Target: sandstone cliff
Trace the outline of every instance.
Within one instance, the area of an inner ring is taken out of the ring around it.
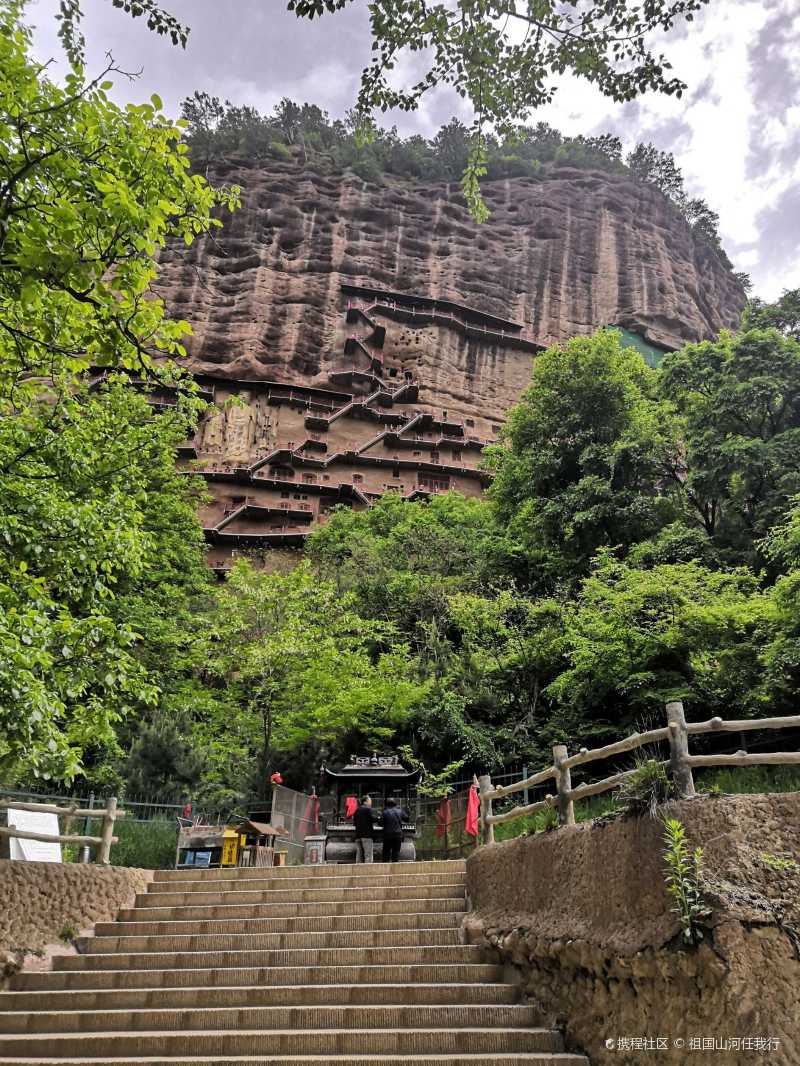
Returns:
[[[190,360],[218,407],[183,453],[198,462],[211,489],[212,503],[202,512],[214,566],[227,567],[231,552],[300,546],[311,528],[339,504],[362,508],[389,490],[411,499],[451,490],[477,495],[486,483],[480,451],[496,437],[508,409],[528,384],[535,353],[548,344],[610,324],[625,327],[661,352],[737,324],[745,297],[739,285],[714,252],[698,242],[659,192],[621,177],[572,169],[551,169],[540,179],[513,179],[485,186],[492,219],[481,227],[470,220],[457,187],[416,185],[391,179],[371,186],[351,174],[318,174],[296,160],[262,169],[232,164],[213,178],[241,185],[244,205],[216,231],[188,249],[172,246],[162,256],[161,288],[171,313],[191,322]],[[233,392],[241,404],[224,404]]]
[[[737,324],[744,300],[742,288],[713,252],[696,240],[665,199],[651,187],[602,172],[552,167],[541,180],[521,178],[486,184],[485,194],[492,218],[480,227],[469,218],[457,186],[411,184],[388,179],[381,185],[368,184],[351,174],[318,174],[298,161],[271,163],[269,170],[231,163],[213,177],[242,185],[242,208],[217,231],[190,249],[171,249],[163,256],[162,290],[173,312],[188,318],[195,330],[190,352],[196,368],[237,378],[269,378],[319,384],[326,380],[331,353],[339,344],[341,282],[384,287],[392,291],[452,300],[522,323],[526,335],[544,345],[609,324],[625,325],[659,346],[673,348]],[[449,391],[459,392],[451,372],[462,378],[469,358],[462,337],[435,332],[409,341],[411,347],[436,348],[425,361],[448,369]],[[504,367],[486,368],[492,389],[503,388]],[[527,379],[528,359],[522,380],[513,382],[512,393]]]

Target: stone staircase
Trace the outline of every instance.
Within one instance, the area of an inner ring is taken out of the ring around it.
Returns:
[[[0,1063],[35,1065],[72,1063],[165,1066],[243,1066],[256,1063],[289,1066],[477,1066],[588,1066],[586,1058],[564,1053],[559,1033],[534,1026],[532,1013],[481,947],[464,943],[460,927],[466,905],[463,861],[365,866],[335,866],[157,872],[148,892],[113,922],[99,924],[78,955],[54,958],[51,972],[17,974],[9,992],[0,993]]]

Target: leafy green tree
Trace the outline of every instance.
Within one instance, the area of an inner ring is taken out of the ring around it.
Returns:
[[[588,727],[592,733],[615,734],[648,723],[662,724],[664,701],[684,698],[692,709],[703,708],[703,714],[729,714],[732,706],[744,717],[757,711],[761,648],[771,632],[773,611],[769,597],[759,590],[754,575],[744,570],[729,572],[712,571],[696,563],[666,564],[643,570],[621,563],[607,553],[600,555],[593,573],[586,579],[567,618],[565,642],[568,665],[550,686],[549,694],[558,702],[561,714],[573,738]]]
[[[334,512],[326,526],[314,533],[308,542],[309,557],[324,579],[335,580],[341,590],[354,593],[360,612],[366,617],[391,621],[409,638],[417,652],[435,657],[442,642],[436,639],[446,625],[449,595],[457,591],[477,587],[490,575],[497,536],[491,512],[485,501],[465,498],[457,493],[442,494],[426,502],[406,502],[389,492],[367,511],[357,512],[343,508]]]
[[[319,581],[305,562],[286,575],[258,573],[244,561],[237,563],[218,596],[217,606],[209,624],[208,668],[225,688],[227,701],[217,721],[208,721],[206,729],[229,738],[235,752],[245,750],[255,786],[263,796],[277,755],[288,759],[308,745],[382,742],[391,737],[424,695],[425,687],[413,678],[405,647],[395,640],[391,626],[362,619],[355,611],[352,595],[340,593],[331,582]]]
[[[463,173],[468,163],[470,152],[470,136],[468,128],[457,118],[453,118],[450,122],[442,126],[433,140],[432,147],[442,169],[442,176],[447,180],[458,180]]]
[[[800,289],[784,290],[779,300],[770,303],[755,297],[749,301],[744,313],[742,327],[745,330],[774,328],[795,340],[800,341]]]
[[[719,252],[725,265],[730,267],[730,262],[722,249],[719,233],[719,217],[702,198],[688,196],[685,190],[682,173],[675,163],[672,153],[658,150],[652,143],[639,143],[626,159],[627,167],[638,180],[653,185],[663,193],[689,225],[696,236]],[[737,274],[736,276],[746,289],[745,275]]]
[[[493,590],[487,597],[464,593],[453,596],[450,601],[450,617],[454,628],[453,639],[461,651],[464,663],[462,689],[469,698],[473,714],[482,712],[486,721],[484,730],[492,735],[500,763],[520,757],[533,758],[546,757],[553,742],[562,738],[551,734],[548,724],[552,716],[552,701],[547,694],[548,687],[564,668],[564,603],[553,599],[530,599],[509,588]]]
[[[684,187],[682,173],[676,164],[672,153],[659,150],[654,144],[639,142],[626,158],[626,164],[633,175],[642,182],[654,185],[670,200],[677,202],[684,196]]]
[[[152,291],[158,248],[171,238],[190,241],[209,227],[214,206],[235,203],[235,193],[218,194],[190,172],[180,129],[159,114],[159,102],[119,109],[106,95],[110,82],[85,83],[77,70],[59,87],[29,55],[30,33],[20,22],[21,4],[4,0],[0,4],[0,532],[0,759],[7,774],[37,773],[68,780],[79,771],[84,752],[93,745],[114,743],[114,723],[131,708],[156,699],[156,685],[134,653],[138,633],[115,605],[120,585],[146,579],[154,536],[148,528],[148,493],[192,425],[198,405],[183,399],[170,417],[159,421],[143,398],[119,375],[93,384],[86,376],[90,368],[130,368],[141,378],[180,386],[171,369],[155,370],[157,356],[180,355],[188,324],[170,321]]]
[[[551,102],[556,90],[556,78],[567,71],[596,85],[604,95],[618,101],[630,100],[647,90],[680,95],[685,85],[671,74],[667,58],[652,51],[648,44],[655,32],[671,30],[679,19],[689,21],[707,0],[666,0],[642,6],[623,0],[600,3],[588,0],[566,5],[547,0],[519,4],[516,0],[463,0],[431,6],[424,0],[379,0],[369,6],[374,59],[363,71],[357,109],[366,124],[375,110],[415,110],[430,89],[448,84],[472,104],[476,118],[472,126],[470,153],[461,184],[471,211],[480,220],[487,216],[479,190],[479,179],[487,172],[486,128],[492,126],[502,138],[512,134],[529,110]],[[345,9],[352,0],[289,0],[288,7],[300,17],[310,19]],[[408,53],[424,56],[428,69],[411,84],[398,83],[396,69]]]
[[[661,391],[678,412],[681,443],[672,454],[670,474],[683,493],[691,511],[726,559],[735,563],[750,562],[760,566],[763,561],[757,544],[789,509],[791,499],[800,491],[800,343],[773,330],[755,330],[735,335],[723,334],[719,340],[690,345],[665,357],[660,372]]]
[[[602,545],[625,548],[654,534],[673,514],[672,503],[662,490],[668,441],[663,407],[655,396],[656,375],[633,348],[621,349],[617,331],[603,331],[593,336],[573,339],[563,347],[554,346],[537,358],[530,386],[508,416],[504,444],[490,450],[490,461],[497,475],[490,491],[500,522],[505,524],[509,554],[518,557],[518,576],[538,587],[551,590],[558,581],[574,582],[587,572],[591,558]]]
[[[167,673],[163,657],[174,645],[165,638],[175,620],[162,612],[177,605],[193,579],[202,583],[202,535],[193,511],[190,485],[175,471],[176,445],[185,438],[194,418],[192,407],[158,417],[146,399],[119,375],[97,388],[76,381],[57,403],[45,396],[0,423],[0,765],[8,777],[35,774],[69,780],[81,769],[84,754],[116,751],[116,724],[127,714],[157,702],[159,682]],[[184,564],[188,569],[175,580],[174,569]]]
[[[187,718],[170,713],[160,713],[141,723],[125,763],[126,791],[136,796],[179,799],[196,794],[201,783],[206,766],[206,754],[192,743],[193,732],[191,723]]]

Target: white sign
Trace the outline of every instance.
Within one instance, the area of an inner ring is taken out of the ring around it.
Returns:
[[[10,837],[10,859],[49,862],[62,862],[61,843],[51,843]],[[22,811],[8,808],[7,812],[8,826],[24,831],[46,834],[55,836],[59,835],[58,815],[51,813]]]

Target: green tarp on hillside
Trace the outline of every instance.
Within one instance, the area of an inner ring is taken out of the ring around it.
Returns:
[[[608,327],[615,330],[621,334],[621,343],[623,347],[634,347],[651,367],[658,367],[663,357],[670,349],[655,345],[647,341],[639,334],[619,326]]]

